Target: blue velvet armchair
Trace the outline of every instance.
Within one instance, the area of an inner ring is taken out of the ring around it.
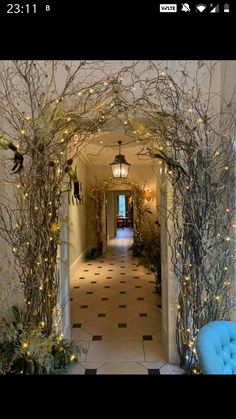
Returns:
[[[223,321],[214,321],[209,323],[202,327],[197,337],[197,343],[196,347],[199,361],[203,374],[236,374],[236,323],[222,320]]]

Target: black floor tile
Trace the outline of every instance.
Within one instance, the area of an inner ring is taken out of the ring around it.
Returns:
[[[126,308],[128,306],[124,305],[119,305],[119,308]]]
[[[90,263],[88,263],[87,266],[92,266],[92,264]]]
[[[96,375],[97,373],[97,369],[85,369],[85,370],[84,374],[87,375]]]
[[[147,317],[148,316],[147,313],[139,313],[139,317]]]
[[[102,267],[103,266],[98,266],[97,269],[101,269]]]
[[[106,317],[106,314],[104,313],[98,313],[98,317]]]
[[[155,284],[155,281],[147,281],[150,283]]]
[[[125,323],[118,323],[118,328],[126,328],[127,326],[127,324]]]
[[[126,283],[126,281],[120,281],[120,283]]]
[[[101,341],[102,340],[102,336],[100,335],[94,335],[92,338],[93,341]]]
[[[100,275],[100,273],[96,273],[93,275]]]
[[[91,295],[94,293],[90,291],[89,291],[87,292],[86,293],[86,294]]]
[[[110,286],[104,286],[105,289],[110,289],[112,287]]]
[[[100,299],[102,300],[100,301],[108,301],[110,299],[106,297],[104,297]]]
[[[148,374],[151,375],[160,375],[160,370],[158,369],[148,369]]]
[[[81,287],[77,286],[72,287],[75,289],[79,289]]]
[[[81,328],[81,324],[77,323],[74,323],[72,327],[75,328]]]
[[[110,269],[107,271],[112,272],[113,272],[113,269]]]
[[[81,305],[81,307],[79,308],[86,309],[88,308],[88,305]]]
[[[107,279],[112,279],[112,277],[110,276],[108,277],[105,278]]]
[[[85,279],[85,277],[79,277],[79,279]]]
[[[153,340],[152,336],[150,335],[143,335],[143,340],[145,341],[149,341]]]
[[[161,304],[158,304],[157,307],[160,308],[162,307]]]
[[[152,273],[151,272],[147,272],[146,275],[151,275]]]
[[[98,282],[96,281],[91,281],[91,284],[96,284]]]
[[[135,288],[141,288],[141,286],[135,286]]]
[[[126,273],[121,272],[120,275],[126,275]]]
[[[138,297],[137,300],[140,301],[144,301],[144,298],[142,297]]]
[[[120,291],[120,294],[126,294],[126,291]]]
[[[73,298],[70,298],[70,301],[73,301]]]
[[[137,276],[134,276],[134,279],[139,279],[141,277]]]
[[[84,272],[89,272],[89,270],[84,270]]]
[[[138,269],[133,269],[133,271],[138,271]]]

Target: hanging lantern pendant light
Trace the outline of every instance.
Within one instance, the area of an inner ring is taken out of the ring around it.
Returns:
[[[115,156],[114,162],[110,164],[112,169],[113,177],[117,179],[126,179],[128,175],[130,164],[125,160],[125,156],[121,154],[121,145],[122,141],[118,141],[119,147],[119,154]]]

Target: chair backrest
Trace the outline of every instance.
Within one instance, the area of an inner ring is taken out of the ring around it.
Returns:
[[[197,337],[197,343],[196,348],[201,368],[204,374],[236,374],[236,323],[222,320],[223,321],[214,321],[209,323],[202,327]]]

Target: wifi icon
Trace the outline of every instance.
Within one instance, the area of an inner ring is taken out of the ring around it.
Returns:
[[[196,5],[197,10],[201,12],[203,12],[207,7],[207,5],[203,4],[200,4]]]

